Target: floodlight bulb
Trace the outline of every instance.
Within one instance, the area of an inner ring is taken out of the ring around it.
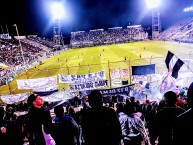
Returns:
[[[160,4],[160,0],[146,0],[146,3],[149,9],[157,8]]]
[[[54,3],[51,5],[51,9],[54,19],[61,19],[62,18],[64,14],[64,10],[62,4],[60,3]]]

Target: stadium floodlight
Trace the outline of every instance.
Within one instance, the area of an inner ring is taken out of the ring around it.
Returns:
[[[162,0],[146,0],[147,7],[150,9],[158,8],[160,4],[160,1]]]
[[[64,15],[64,10],[63,6],[61,2],[55,2],[51,4],[51,11],[54,19],[61,19]]]
[[[149,10],[150,9],[152,12],[152,39],[156,39],[161,31],[161,23],[160,16],[159,7],[161,3],[161,0],[146,0],[146,4]]]
[[[189,12],[193,11],[193,7],[192,6],[184,8],[184,12]]]
[[[53,23],[53,41],[58,48],[60,46],[63,45],[63,40],[61,28],[60,22],[63,18],[65,14],[64,13],[64,3],[60,0],[59,1],[55,1],[51,3],[50,4],[51,11],[52,15]]]

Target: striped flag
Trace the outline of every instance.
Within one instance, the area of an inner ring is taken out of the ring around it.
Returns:
[[[175,78],[176,80],[178,77],[178,72],[184,63],[183,61],[179,59],[179,58],[169,51],[168,52],[167,56],[165,60],[165,61],[168,71],[171,72],[171,76]]]

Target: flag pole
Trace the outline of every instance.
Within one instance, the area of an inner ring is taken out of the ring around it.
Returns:
[[[23,52],[22,46],[20,41],[18,29],[16,24],[12,25],[16,28],[16,31],[18,38],[20,49],[21,52],[24,65],[26,65],[24,57]]]
[[[110,90],[112,87],[111,80],[110,67],[110,63],[108,59],[108,68],[109,74],[109,78]]]

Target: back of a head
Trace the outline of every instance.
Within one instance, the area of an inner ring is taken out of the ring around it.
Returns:
[[[130,97],[131,104],[132,103],[134,103],[136,99],[134,98],[136,97]]]
[[[56,116],[56,117],[60,117],[64,115],[64,110],[63,105],[58,105],[60,106],[56,106],[54,109],[54,112]]]
[[[88,96],[89,105],[92,107],[99,107],[103,106],[102,96],[99,90],[95,90],[91,92]]]
[[[164,99],[168,105],[175,105],[177,101],[177,97],[176,93],[173,92],[173,91],[169,91],[164,94]]]
[[[38,95],[32,94],[28,97],[27,102],[28,106],[31,107],[33,106],[33,102],[36,100],[37,96]]]
[[[134,104],[133,103],[129,103],[125,105],[124,108],[124,113],[129,114],[136,113],[136,108]]]
[[[189,87],[188,92],[187,90],[188,103],[188,104],[192,109],[193,105],[193,82],[192,82]]]
[[[180,91],[179,95],[182,96],[185,94],[185,89],[183,87]]]
[[[150,100],[146,100],[145,102],[146,104],[150,104]]]

